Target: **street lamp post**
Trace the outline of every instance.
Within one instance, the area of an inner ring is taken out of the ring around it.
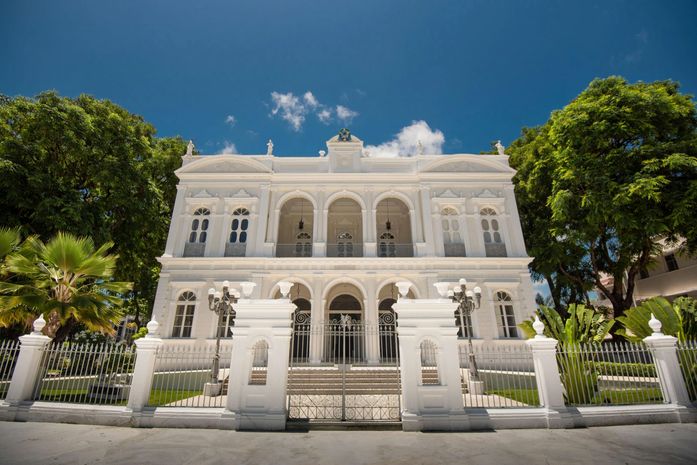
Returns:
[[[471,316],[474,310],[480,307],[481,299],[481,288],[475,286],[473,290],[467,289],[467,283],[465,278],[459,280],[458,285],[448,291],[448,295],[454,303],[458,303],[457,313],[462,331],[467,334],[468,344],[468,353],[470,382],[480,381],[472,342],[472,331],[471,324],[466,326],[465,322],[471,323]]]
[[[234,315],[234,311],[233,304],[237,303],[237,299],[239,295],[236,290],[230,289],[228,280],[223,282],[222,291],[218,291],[211,287],[208,292],[209,310],[213,311],[217,316],[216,337],[216,347],[211,370],[211,380],[206,387],[206,391],[211,395],[219,395],[222,390],[222,384],[219,379],[220,355],[220,341],[221,337],[220,330],[220,326],[223,318],[228,315]]]

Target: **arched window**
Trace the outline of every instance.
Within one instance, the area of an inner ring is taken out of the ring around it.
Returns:
[[[460,220],[459,222],[458,213],[455,209],[449,207],[444,209],[441,213],[442,219],[442,224],[444,248],[445,256],[466,256],[465,248],[461,233]]]
[[[206,208],[199,208],[194,211],[190,234],[184,249],[184,256],[187,257],[204,256],[205,246],[207,238],[209,223],[210,210]]]
[[[480,213],[482,232],[485,246],[486,256],[499,257],[506,257],[506,248],[500,230],[500,225],[498,220],[496,211],[489,207],[481,209]]]
[[[199,208],[194,213],[194,219],[192,220],[191,231],[189,238],[189,243],[205,243],[207,238],[207,232],[209,224],[209,219],[207,218],[210,214],[210,210],[206,208]]]
[[[253,347],[252,352],[252,368],[249,379],[249,385],[266,385],[267,379],[268,355],[269,346],[267,342],[263,340],[259,340]]]
[[[378,247],[380,257],[396,257],[396,251],[395,236],[389,232],[385,232],[380,235],[379,240],[379,249]]]
[[[307,232],[301,232],[296,235],[295,254],[296,257],[312,257],[312,236]]]
[[[421,375],[421,385],[440,385],[440,379],[437,358],[437,346],[432,340],[423,340],[420,345]]]
[[[196,297],[194,293],[189,291],[186,291],[179,296],[176,309],[172,335],[173,338],[187,338],[191,336],[192,326],[196,302]]]
[[[497,315],[497,324],[499,328],[499,336],[503,338],[518,338],[518,332],[515,319],[514,310],[511,296],[507,293],[502,291],[496,292],[495,304]]]
[[[346,232],[342,232],[337,235],[337,249],[338,257],[353,257],[353,237],[350,233]]]
[[[245,208],[238,208],[233,211],[230,232],[226,246],[225,256],[245,256],[246,248],[246,244],[248,239],[249,219],[249,211]]]
[[[219,324],[217,330],[217,335],[222,338],[230,338],[234,335],[232,329],[234,325],[234,320],[237,313],[233,310],[229,313],[224,314],[219,320]]]

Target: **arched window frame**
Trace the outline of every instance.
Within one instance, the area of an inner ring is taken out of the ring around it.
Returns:
[[[353,235],[348,232],[341,232],[337,234],[337,257],[353,257],[353,250],[354,244],[353,239]]]
[[[188,240],[189,243],[206,243],[210,221],[209,217],[211,213],[208,208],[201,207],[196,209],[193,214],[193,219],[192,219],[190,232]]]
[[[482,236],[486,252],[486,256],[507,256],[506,247],[500,222],[497,211],[490,207],[484,207],[480,209],[480,225],[482,232]]]
[[[390,232],[384,232],[379,236],[378,249],[378,255],[381,257],[397,257],[396,248],[396,240],[394,235]]]
[[[296,234],[295,253],[295,257],[312,257],[312,235],[305,231]]]
[[[172,331],[172,338],[190,338],[192,330],[197,300],[195,294],[191,291],[184,291],[178,296],[176,305],[175,314]]]
[[[231,230],[228,239],[228,243],[239,244],[246,244],[248,239],[249,221],[249,217],[250,213],[248,209],[244,208],[238,208],[233,211],[231,223]]]
[[[267,374],[269,351],[269,345],[267,341],[263,339],[259,339],[252,347],[251,352],[251,367],[248,385],[267,385]]]
[[[441,211],[441,223],[445,256],[466,256],[466,253],[462,225],[459,212],[454,207],[444,207]]]
[[[421,376],[421,385],[441,385],[440,379],[439,358],[439,350],[437,344],[430,339],[423,339],[419,345]]]
[[[499,337],[504,338],[518,338],[519,336],[515,314],[515,310],[512,297],[507,291],[497,291],[494,300],[497,324],[499,331]]]

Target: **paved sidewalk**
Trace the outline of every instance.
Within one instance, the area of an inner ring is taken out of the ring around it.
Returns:
[[[355,465],[402,464],[408,465],[429,464],[558,464],[562,465],[577,464],[697,464],[697,424],[675,424],[605,427],[570,430],[505,430],[494,432],[460,433],[406,433],[398,431],[315,431],[296,433],[270,433],[191,429],[144,429],[44,423],[20,423],[0,422],[0,463],[16,465],[41,464],[68,464],[72,465],[103,464],[163,465],[254,464],[294,465],[341,464]]]

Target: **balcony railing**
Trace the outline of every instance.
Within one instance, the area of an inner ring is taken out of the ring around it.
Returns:
[[[225,252],[225,257],[244,257],[246,254],[246,243],[226,243]]]
[[[452,243],[448,244],[444,244],[444,251],[446,257],[466,257],[466,252],[465,245],[461,243]]]
[[[413,257],[414,255],[413,244],[400,244],[382,243],[378,243],[377,248],[377,257]]]
[[[363,243],[344,243],[342,244],[327,244],[327,251],[326,253],[327,257],[363,257]]]
[[[487,257],[506,257],[507,255],[506,248],[504,243],[485,243],[485,251]]]
[[[276,244],[276,257],[312,257],[312,243],[303,243],[301,244]]]
[[[203,257],[205,250],[205,243],[197,243],[199,242],[194,243],[186,242],[185,245],[183,255],[185,257]]]

